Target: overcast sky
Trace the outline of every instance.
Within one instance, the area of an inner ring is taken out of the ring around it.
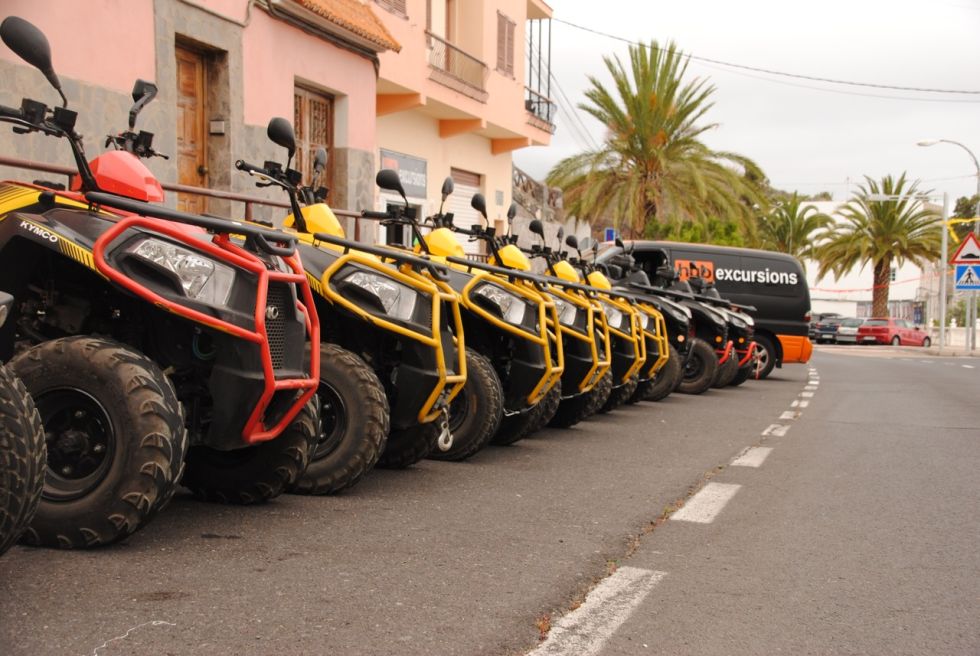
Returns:
[[[687,54],[744,65],[810,76],[887,85],[980,91],[980,0],[826,0],[804,3],[782,0],[694,0],[666,2],[651,0],[549,0],[556,18],[635,41],[675,41]],[[708,120],[720,125],[704,139],[714,149],[735,151],[756,160],[777,188],[812,193],[826,189],[843,201],[865,174],[876,178],[905,171],[925,188],[950,193],[952,206],[956,197],[976,193],[976,169],[968,154],[957,146],[941,144],[927,148],[915,146],[921,138],[941,138],[960,141],[980,157],[980,95],[940,94],[845,86],[736,70],[691,60],[687,75],[708,78],[716,88]],[[559,86],[574,106],[583,101],[589,74],[608,81],[602,55],[618,54],[625,61],[628,44],[553,21],[551,67]],[[573,131],[568,117],[560,111],[551,145],[515,152],[515,164],[540,180],[559,159],[584,149],[584,139]],[[602,126],[578,109],[576,113],[596,142],[604,136]]]

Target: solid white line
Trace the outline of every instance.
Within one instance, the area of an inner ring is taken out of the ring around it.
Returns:
[[[745,450],[735,459],[731,462],[731,466],[753,467],[757,468],[761,466],[773,449],[769,447],[750,447]]]
[[[782,420],[794,420],[798,418],[800,413],[795,411],[785,411],[778,417]]]
[[[553,624],[546,640],[528,654],[528,656],[593,656],[599,653],[606,642],[625,621],[655,586],[666,576],[666,572],[627,567],[621,567],[589,593],[584,603],[573,611],[562,617]]]
[[[972,369],[976,368],[972,365],[962,365],[963,368]]]
[[[767,436],[771,435],[780,437],[784,436],[790,427],[787,425],[775,424],[771,424],[760,434],[763,436]]]
[[[681,509],[671,515],[669,519],[674,520],[701,523],[711,523],[741,487],[741,485],[716,483],[708,483],[708,484],[687,501]]]
[[[802,391],[799,396],[803,398],[811,398],[815,395],[813,391]]]

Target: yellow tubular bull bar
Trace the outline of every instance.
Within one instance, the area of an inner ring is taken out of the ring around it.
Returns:
[[[460,294],[463,304],[467,309],[503,331],[527,340],[539,346],[544,350],[545,372],[527,397],[529,405],[536,405],[558,381],[564,368],[564,359],[560,345],[555,336],[549,332],[548,321],[558,324],[555,303],[545,298],[529,284],[515,284],[504,278],[478,269],[466,269],[474,276],[467,283]],[[535,303],[537,308],[539,330],[534,332],[510,324],[489,312],[471,300],[471,293],[476,286],[485,281],[491,281],[512,293]],[[555,349],[557,364],[553,363],[551,355]]]
[[[645,336],[657,344],[658,357],[651,361],[648,354],[647,364],[651,365],[641,377],[647,379],[651,378],[666,365],[669,357],[668,339],[665,321],[661,313],[651,305],[640,302],[638,306],[640,310],[648,315],[650,319],[644,332]]]
[[[630,303],[622,299],[602,294],[602,299],[630,316],[630,332],[628,333],[618,328],[609,326],[610,333],[615,333],[622,338],[633,342],[635,355],[633,363],[624,374],[620,382],[625,383],[641,369],[646,359],[646,353],[645,340],[638,316],[639,310]]]
[[[449,286],[407,268],[396,268],[385,264],[376,257],[368,254],[352,251],[342,255],[324,271],[320,281],[315,281],[321,295],[381,329],[418,342],[434,350],[438,382],[417,415],[419,423],[429,423],[441,415],[441,408],[435,406],[442,396],[446,405],[462,390],[466,380],[465,347],[458,296]],[[372,269],[428,296],[431,304],[431,323],[429,333],[424,333],[393,322],[385,318],[369,312],[340,295],[329,283],[337,272],[345,265],[355,263],[360,267]],[[440,335],[442,301],[449,302],[453,315],[448,319],[454,324],[457,349],[456,373],[449,376],[446,362],[446,355]]]
[[[609,330],[604,326],[604,320],[598,317],[602,316],[601,309],[597,311],[592,302],[578,291],[567,291],[558,286],[550,286],[548,292],[568,303],[573,305],[586,313],[586,323],[585,334],[572,327],[559,324],[560,333],[563,340],[566,336],[588,343],[592,360],[592,365],[584,377],[576,386],[577,392],[582,393],[590,391],[597,383],[610,365],[607,339],[604,352],[600,354],[595,337],[596,322],[602,320],[604,332]]]

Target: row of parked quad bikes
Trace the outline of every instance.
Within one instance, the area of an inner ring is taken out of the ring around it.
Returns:
[[[0,370],[0,553],[19,538],[28,544],[64,548],[90,547],[119,541],[147,524],[168,502],[180,483],[202,499],[245,504],[264,502],[284,492],[330,495],[353,485],[375,466],[404,468],[427,457],[453,461],[468,459],[489,443],[511,444],[546,426],[566,428],[625,403],[660,400],[676,390],[692,394],[766,375],[773,365],[756,356],[751,317],[707,287],[694,291],[667,267],[647,275],[623,247],[602,258],[593,244],[545,244],[541,223],[531,222],[541,243],[522,251],[514,238],[487,227],[457,228],[447,212],[419,220],[408,205],[362,217],[408,228],[414,236],[414,250],[349,242],[317,183],[326,155],[319,152],[311,185],[289,166],[296,147],[292,127],[284,118],[270,121],[268,137],[288,152],[285,165],[236,163],[238,169],[288,193],[291,211],[282,228],[187,214],[163,207],[163,189],[139,159],[157,156],[149,132],[134,132],[137,115],[157,92],[152,83],[136,82],[128,131],[107,137],[106,152],[89,162],[52,64],[48,41],[34,25],[10,16],[0,26],[3,43],[46,76],[64,101],[60,108],[25,98],[20,108],[0,107],[0,119],[22,134],[39,133],[67,140],[79,169],[70,188],[43,182],[0,182],[0,357],[9,361]],[[489,263],[466,260],[457,235],[484,242]],[[397,173],[381,170],[377,183],[405,197]],[[486,217],[485,200],[477,194],[472,205]],[[532,273],[532,260],[540,260],[545,273]],[[453,189],[449,179],[443,186],[443,204]]]

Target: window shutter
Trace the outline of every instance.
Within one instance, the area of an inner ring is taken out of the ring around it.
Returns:
[[[406,0],[376,0],[376,3],[390,12],[398,14],[403,16],[407,16],[406,9]]]
[[[505,16],[498,11],[497,16],[497,59],[496,68],[500,71],[505,71],[507,59],[506,55],[507,49],[507,26],[508,22]]]
[[[513,76],[514,74],[514,62],[515,40],[515,23],[505,19],[506,23],[507,44],[506,45],[506,72]]]

